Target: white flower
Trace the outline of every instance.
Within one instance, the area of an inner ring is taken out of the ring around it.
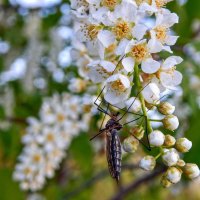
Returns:
[[[86,86],[86,84],[87,84],[85,80],[78,78],[72,78],[70,81],[69,85],[68,87],[70,91],[76,93],[83,92],[85,90]]]
[[[146,101],[151,104],[159,103],[160,95],[160,90],[156,83],[151,83],[146,86],[143,87],[145,87],[142,92],[143,95],[145,100]]]
[[[153,156],[146,156],[140,161],[139,165],[141,168],[147,171],[150,171],[154,169],[156,164],[156,160],[155,159]]]
[[[151,15],[151,14],[163,11],[164,10],[163,7],[169,2],[174,0],[150,0],[152,1],[146,0],[136,0],[136,1],[139,6],[139,9],[141,13],[146,12]]]
[[[179,138],[178,140],[177,138],[176,145],[177,146],[175,146],[178,151],[182,153],[188,152],[192,147],[192,142],[190,141],[186,138]]]
[[[164,127],[169,130],[173,131],[177,129],[179,125],[179,121],[177,117],[173,115],[169,115],[165,116],[165,117],[162,121]]]
[[[71,6],[72,9],[77,11],[73,11],[73,13],[76,17],[80,18],[85,17],[87,16],[87,12],[89,8],[89,3],[85,0],[70,0]]]
[[[128,109],[133,112],[136,113],[138,113],[141,109],[141,104],[139,100],[135,97],[132,97],[128,99],[125,103],[125,104],[127,108]]]
[[[160,131],[158,130],[154,130],[156,131],[151,132],[148,137],[149,137],[149,141],[152,146],[162,146],[164,142],[165,138],[164,134]]]
[[[89,73],[88,75],[91,80],[95,83],[99,83],[104,81],[111,76],[116,67],[112,62],[101,60],[96,60],[94,61],[89,64],[88,65],[89,69]]]
[[[184,167],[183,169],[184,173],[188,178],[193,179],[199,176],[200,175],[200,171],[198,166],[195,164],[191,163],[187,163]]]
[[[130,81],[128,77],[124,75],[120,74],[115,74],[108,78],[106,82],[107,82],[107,89],[104,97],[106,101],[112,104],[117,104],[121,102],[122,102],[128,98],[130,91]]]
[[[174,106],[167,102],[161,102],[158,106],[158,111],[161,113],[165,115],[169,115],[174,113],[173,112],[175,111],[175,106]]]
[[[123,141],[123,147],[124,151],[130,153],[134,153],[137,149],[139,145],[139,141],[135,138],[132,136],[131,136],[127,138]]]
[[[159,13],[156,16],[156,25],[152,29],[150,32],[151,36],[151,40],[153,44],[155,42],[160,43],[159,46],[163,49],[167,51],[171,52],[170,46],[175,44],[178,38],[177,36],[173,36],[169,34],[169,28],[175,24],[176,23],[178,23],[178,17],[175,13],[171,13],[165,10],[165,12]],[[165,46],[166,45],[168,46]]]
[[[179,159],[179,155],[177,151],[175,150],[177,149],[172,148],[170,149],[164,149],[164,154],[162,156],[163,161],[165,165],[170,166],[176,165]]]
[[[66,151],[70,144],[74,136],[79,134],[81,130],[82,131],[88,130],[89,123],[91,118],[91,113],[85,113],[85,109],[86,104],[91,106],[92,102],[89,100],[93,98],[88,96],[81,97],[69,94],[70,93],[65,93],[61,95],[56,94],[51,98],[45,99],[41,107],[40,112],[40,119],[30,118],[28,120],[29,124],[30,124],[26,130],[26,134],[22,139],[25,145],[22,154],[18,157],[19,162],[16,166],[13,175],[14,179],[20,182],[20,187],[24,190],[36,191],[43,188],[46,178],[52,178],[54,175],[66,153]]]
[[[175,184],[178,183],[181,179],[182,172],[177,168],[175,167],[172,167],[168,168],[168,169],[166,173],[166,177],[168,181],[169,180],[171,183]]]
[[[172,57],[168,57],[161,65],[161,67],[158,74],[160,80],[162,85],[167,88],[169,89],[173,89],[182,82],[182,74],[176,70],[175,71],[176,67],[174,67],[178,64],[179,64],[184,60],[180,57],[176,56],[170,56]]]
[[[136,62],[136,64],[141,64],[141,67],[144,72],[147,73],[151,74],[156,72],[160,68],[160,64],[159,62],[154,60],[151,56],[151,53],[157,53],[161,51],[161,48],[159,48],[157,43],[155,42],[156,43],[149,42],[147,43],[146,39],[144,39],[140,41],[131,40],[127,45],[125,49],[125,53],[129,56],[123,59],[127,59],[126,60],[125,64],[128,66],[134,66]]]

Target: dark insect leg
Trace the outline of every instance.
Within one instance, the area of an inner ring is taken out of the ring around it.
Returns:
[[[138,120],[142,118],[144,116],[141,116],[137,118],[128,122],[123,124],[122,126],[126,125],[133,122]]]
[[[92,140],[101,134],[106,130],[108,129],[105,128],[101,130],[100,130],[98,134],[97,134],[91,138],[90,137],[90,142]]]
[[[99,133],[94,136],[90,139],[90,141],[97,137],[98,136],[106,130],[106,128],[102,129],[102,127],[106,117],[107,112],[108,114],[109,105],[110,105],[108,102],[106,110],[104,114],[104,115],[100,128]]]
[[[97,111],[98,110],[101,112],[110,116],[109,112],[108,114],[108,109],[106,110],[101,107],[101,105],[103,101],[99,100],[99,98],[103,92],[105,88],[105,85],[95,100],[94,103],[97,107]],[[100,104],[97,104],[98,99],[100,102]]]
[[[106,114],[107,112],[108,113],[109,106],[110,104],[108,102],[106,109],[106,113],[105,112],[103,119],[101,123],[101,125],[99,131],[101,130],[106,117]]]
[[[125,112],[132,114],[139,116],[141,116],[141,117],[145,115],[137,113],[136,113],[128,111],[128,112],[126,111],[128,110],[126,110],[122,108],[120,108],[115,105],[110,104],[110,106],[118,109]],[[104,101],[104,102],[108,103],[104,100],[99,100],[101,103],[100,104]]]
[[[133,135],[147,150],[151,151],[150,143],[148,137],[147,121],[148,120],[146,116],[142,116],[140,117],[139,117],[135,119],[124,124],[123,125],[123,126],[138,120],[143,117],[145,117],[145,134],[147,141],[147,145],[141,140],[140,140],[136,137]]]
[[[168,94],[164,95],[162,97],[155,101],[155,104],[164,98],[165,97],[170,95]],[[153,104],[152,107],[151,107],[146,111],[149,112],[154,106]]]
[[[104,113],[109,114],[107,113],[106,112],[101,106],[97,104],[97,101],[103,92],[106,86],[104,86],[99,94],[94,102],[94,103],[98,108],[99,111]],[[113,72],[112,73],[113,75],[116,70],[118,66],[124,57],[125,55],[118,61],[118,62]]]
[[[120,121],[129,111],[132,106],[135,102],[139,94],[151,83],[151,81],[143,87],[142,90],[140,90],[137,94],[135,98],[131,104],[126,111],[118,121]]]
[[[148,130],[148,124],[147,126],[148,120],[147,116],[145,116],[145,134],[147,141],[148,146],[145,145],[148,150],[151,151],[151,148],[148,136],[149,135]]]

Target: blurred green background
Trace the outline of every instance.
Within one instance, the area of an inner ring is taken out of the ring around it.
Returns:
[[[116,185],[108,175],[104,152],[100,150],[97,154],[88,139],[88,134],[83,133],[74,139],[68,151],[67,156],[53,179],[49,180],[44,189],[34,196],[20,190],[18,183],[13,181],[12,176],[13,171],[17,158],[23,147],[20,141],[22,136],[25,132],[26,124],[24,120],[30,116],[38,116],[38,112],[43,98],[51,95],[56,92],[62,92],[67,91],[68,80],[77,74],[77,70],[74,66],[70,66],[70,60],[69,49],[71,36],[70,31],[71,22],[68,7],[68,1],[59,1],[55,4],[46,4],[41,8],[42,1],[29,8],[25,7],[17,1],[7,1],[1,0],[0,3],[0,200],[14,200],[33,199],[62,200],[66,199],[85,200],[103,200],[110,199],[117,191]],[[189,139],[193,141],[193,147],[191,151],[185,155],[184,159],[188,162],[192,162],[197,163],[200,167],[200,85],[197,84],[200,79],[200,61],[194,59],[192,55],[188,55],[185,46],[190,45],[200,52],[200,1],[196,0],[189,0],[182,5],[178,1],[171,2],[168,7],[180,16],[180,23],[175,26],[174,30],[180,37],[177,44],[173,49],[175,54],[180,55],[184,58],[184,62],[177,68],[183,73],[184,79],[182,84],[183,92],[183,96],[180,101],[177,113],[181,120],[180,130],[177,131],[179,135],[185,134]],[[173,187],[168,189],[163,189],[159,183],[159,178],[154,178],[150,183],[146,183],[127,195],[125,199],[144,200],[150,200],[159,199],[166,200],[170,199],[183,200],[196,200],[200,199],[200,180],[196,180],[192,182],[185,180]],[[122,177],[124,181],[124,186],[145,175],[141,170],[131,168],[123,170]],[[124,162],[133,163],[138,160],[139,155],[135,154],[125,158]],[[90,135],[94,134],[97,128],[90,133]],[[24,70],[23,65],[29,66]]]

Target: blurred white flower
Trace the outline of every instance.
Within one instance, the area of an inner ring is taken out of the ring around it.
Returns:
[[[82,131],[87,131],[89,127],[90,120],[92,115],[89,109],[85,109],[92,106],[92,97],[88,95],[83,97],[79,96],[72,95],[68,93],[65,93],[61,95],[56,94],[51,98],[45,99],[41,107],[40,112],[40,119],[28,118],[29,126],[27,127],[25,136],[23,136],[22,141],[25,145],[22,154],[18,157],[19,162],[16,166],[13,175],[14,179],[20,182],[20,186],[22,190],[29,190],[34,191],[42,189],[46,181],[46,178],[52,178],[59,166],[62,160],[66,154],[66,150],[69,146],[74,136],[78,135]]]
[[[174,184],[178,183],[181,179],[181,174],[182,174],[181,170],[175,167],[172,167],[168,168],[168,169],[166,173],[166,177],[170,182]]]
[[[176,142],[175,148],[180,152],[183,153],[188,152],[192,147],[192,142],[186,138],[178,138]]]
[[[179,121],[177,117],[174,115],[169,115],[165,116],[165,117],[162,121],[164,127],[169,130],[173,131],[177,129],[179,125]]]
[[[156,161],[154,157],[152,156],[146,156],[143,158],[142,159],[139,164],[139,166],[143,169],[147,171],[150,171],[154,169],[156,164]]]
[[[193,179],[199,176],[200,175],[200,171],[198,166],[195,164],[191,163],[187,163],[184,167],[183,169],[184,173],[188,178]]]

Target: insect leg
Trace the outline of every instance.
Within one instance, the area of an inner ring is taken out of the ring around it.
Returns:
[[[120,121],[129,111],[132,106],[135,102],[140,93],[151,83],[151,81],[143,87],[137,94],[136,97],[128,108],[122,116],[118,121]]]
[[[97,134],[91,138],[90,137],[90,142],[92,140],[101,134],[107,129],[105,128],[101,130],[100,130],[98,134]]]
[[[99,133],[94,136],[91,138],[90,137],[90,141],[97,137],[98,136],[106,130],[106,128],[102,129],[103,124],[105,120],[106,114],[108,113],[109,105],[110,105],[108,102],[106,110],[104,114],[104,115],[100,128]]]
[[[147,111],[148,112],[153,108],[155,104],[165,97],[168,96],[169,96],[169,94],[165,94],[167,95],[164,95],[157,100],[155,102]]]
[[[109,105],[111,104],[108,103],[106,108],[106,113],[104,114],[104,116],[101,124],[100,129],[101,130],[106,117],[106,114],[107,112],[108,114]]]
[[[149,135],[148,131],[148,127],[147,122],[148,124],[148,119],[146,115],[145,117],[145,133],[147,141],[148,146],[145,145],[148,150],[151,151],[151,148],[148,136]]]
[[[145,134],[147,141],[147,145],[141,140],[136,137],[137,136],[131,135],[134,136],[147,150],[151,151],[150,143],[148,137],[147,121],[148,120],[147,117],[148,116],[142,116],[140,117],[139,117],[124,124],[123,125],[123,126],[138,120],[142,118],[143,117],[145,118]]]
[[[101,112],[110,116],[109,112],[108,114],[108,109],[106,109],[106,110],[101,107],[101,103],[102,105],[103,101],[99,100],[99,98],[103,92],[103,91],[105,88],[105,86],[104,86],[100,93],[95,100],[94,103],[97,107],[97,111],[98,110]],[[100,104],[97,104],[97,100],[101,101],[100,102]],[[107,103],[107,102],[106,101],[106,103]]]
[[[128,122],[123,124],[122,126],[126,125],[133,122],[138,120],[142,118],[144,116],[141,116],[137,118]]]

